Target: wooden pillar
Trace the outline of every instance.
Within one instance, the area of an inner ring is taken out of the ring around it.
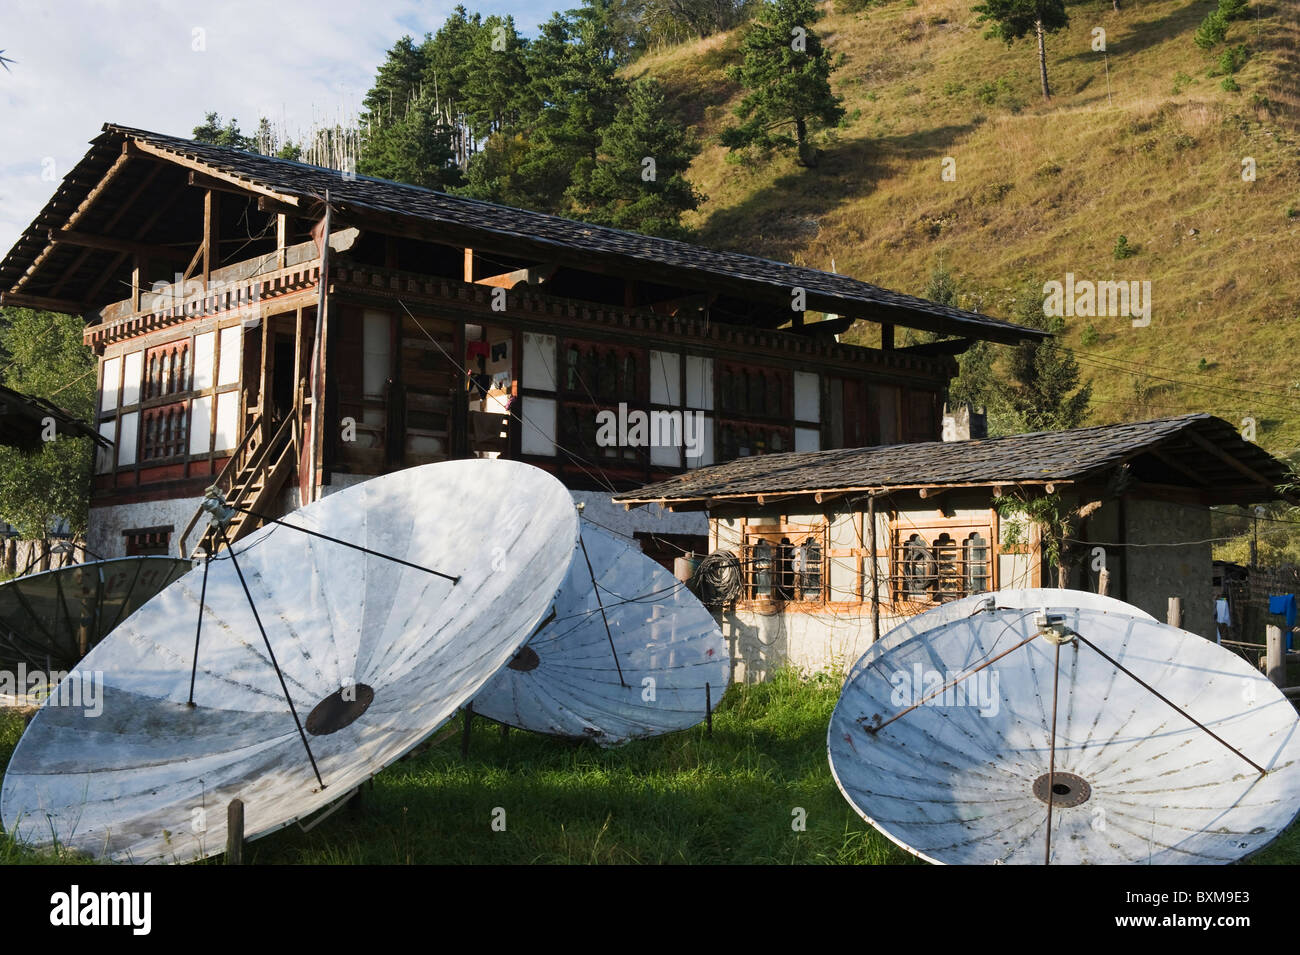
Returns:
[[[1108,570],[1104,568],[1099,571],[1098,584],[1098,594],[1104,596],[1108,596],[1110,578],[1110,574]]]
[[[204,195],[204,213],[203,256],[202,261],[204,294],[206,298],[211,276],[211,272],[220,266],[219,231],[220,205],[220,194],[209,188]]]
[[[286,267],[286,257],[288,218],[286,214],[282,213],[277,213],[277,268],[282,268]]]
[[[894,343],[894,326],[891,324],[881,324],[881,350],[893,350],[895,346]]]
[[[1283,632],[1281,628],[1270,624],[1266,629],[1266,661],[1265,674],[1270,681],[1279,687],[1287,686],[1285,644],[1283,638]]]
[[[464,252],[464,269],[463,273],[465,282],[473,282],[475,277],[474,274],[474,252],[472,248],[465,247]]]
[[[879,640],[880,636],[877,545],[877,528],[875,502],[875,493],[871,491],[868,495],[868,508],[867,513],[871,587],[872,639],[873,644]]]
[[[1171,626],[1182,628],[1182,602],[1181,597],[1173,596],[1168,598],[1167,623]]]

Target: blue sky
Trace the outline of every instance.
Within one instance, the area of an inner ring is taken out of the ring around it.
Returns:
[[[418,37],[436,30],[456,4],[455,0],[367,0],[361,4],[331,0],[244,0],[197,2],[190,0],[0,0],[0,50],[15,63],[0,73],[0,256],[5,255],[106,121],[187,137],[208,110],[237,118],[245,132],[255,128],[258,115],[267,115],[292,133],[357,109],[387,49],[406,32]],[[577,5],[560,0],[464,3],[471,11],[514,15],[517,27],[528,35],[555,10]]]

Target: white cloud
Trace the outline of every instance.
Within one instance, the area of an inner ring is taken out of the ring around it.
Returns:
[[[186,137],[210,110],[236,119],[250,133],[262,113],[295,132],[357,108],[386,52],[402,35],[436,31],[457,0],[371,0],[361,3],[300,0],[239,0],[201,3],[164,0],[5,0],[0,8],[0,48],[14,61],[8,73],[0,69],[0,257],[8,251],[106,121]],[[532,1],[521,5],[465,4],[484,13],[513,13],[519,29],[530,32],[548,16],[553,3]],[[56,174],[53,182],[41,178],[51,160]]]

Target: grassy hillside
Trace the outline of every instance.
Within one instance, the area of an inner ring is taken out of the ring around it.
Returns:
[[[1213,71],[1222,47],[1207,55],[1191,39],[1212,0],[1123,0],[1117,13],[1108,1],[1069,4],[1070,28],[1047,39],[1053,100],[1045,105],[1038,90],[1036,47],[1028,40],[1009,46],[984,37],[967,0],[890,0],[859,14],[828,13],[815,29],[845,62],[831,80],[849,112],[817,169],[801,169],[788,156],[739,166],[713,140],[740,94],[723,71],[737,56],[737,35],[723,35],[659,52],[638,61],[633,72],[658,76],[708,143],[691,174],[709,198],[692,220],[705,243],[838,271],[896,289],[920,294],[934,265],[942,263],[963,281],[964,305],[997,315],[1008,315],[1011,291],[1021,277],[1151,281],[1151,326],[1135,329],[1128,318],[1068,319],[1067,335],[1096,384],[1092,418],[1097,424],[1196,410],[1258,422],[1257,442],[1277,454],[1300,448],[1300,372],[1290,361],[1300,350],[1300,172],[1297,121],[1300,116],[1300,1],[1253,2],[1250,20],[1231,24],[1227,45],[1246,44],[1251,56],[1234,78],[1241,89],[1228,93]],[[1107,55],[1091,51],[1093,27],[1106,30]],[[1120,234],[1139,252],[1119,261],[1113,253]],[[944,156],[956,160],[956,182],[940,178]],[[1255,159],[1256,181],[1242,181],[1243,157]],[[872,331],[861,325],[849,334],[870,345]]]

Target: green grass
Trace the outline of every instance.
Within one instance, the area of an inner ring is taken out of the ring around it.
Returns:
[[[829,773],[825,748],[826,728],[839,691],[839,679],[823,676],[802,682],[793,672],[781,672],[769,684],[732,686],[715,714],[712,738],[703,727],[608,750],[515,731],[504,741],[496,725],[477,719],[468,760],[461,760],[458,731],[426,752],[385,769],[365,792],[360,814],[345,808],[306,834],[296,826],[248,844],[249,862],[315,864],[346,863],[903,863],[915,861],[862,821],[840,794]],[[0,755],[6,761],[21,732],[21,720],[0,722]],[[32,853],[0,841],[0,863],[39,861]],[[794,808],[806,810],[806,831],[793,832]],[[505,809],[505,831],[492,831],[493,812]]]
[[[712,738],[701,728],[608,750],[515,731],[503,740],[496,724],[476,720],[469,759],[461,760],[459,731],[421,754],[386,769],[365,791],[359,813],[346,807],[306,834],[296,826],[248,844],[246,860],[263,864],[346,864],[479,863],[904,864],[917,862],[861,820],[839,793],[829,772],[825,751],[826,728],[839,692],[839,678],[823,675],[805,681],[787,669],[765,684],[731,686],[716,713]],[[0,865],[77,861],[61,852],[31,852],[0,836]],[[1251,862],[1278,864],[1300,863],[1300,827],[1294,827]],[[21,718],[0,717],[0,757],[6,762],[22,730]],[[804,809],[806,831],[793,830],[794,809]],[[492,822],[497,809],[504,809],[505,831],[493,831]]]

